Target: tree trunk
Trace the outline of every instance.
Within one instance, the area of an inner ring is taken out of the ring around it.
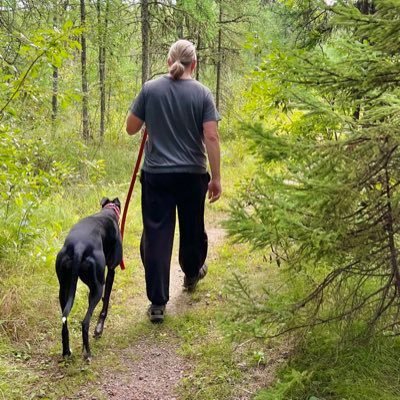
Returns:
[[[398,263],[398,252],[395,240],[395,235],[394,220],[392,206],[392,196],[391,192],[390,179],[388,169],[388,164],[385,167],[385,188],[387,213],[386,214],[386,229],[388,237],[388,245],[390,252],[390,260],[392,271],[394,277],[396,292],[399,297],[400,294],[400,271]]]
[[[200,51],[201,39],[200,32],[198,32],[197,37],[197,55],[196,72],[196,77],[195,75],[196,80],[199,80],[200,78]]]
[[[222,19],[222,0],[220,0],[219,3],[219,22],[218,39],[218,43],[217,56],[218,56],[216,72],[216,106],[219,111],[220,102],[221,82],[221,75],[222,53],[222,23],[221,25]]]
[[[359,10],[361,13],[366,15],[375,13],[375,6],[374,1],[370,0],[360,0],[356,1],[355,5]]]
[[[182,39],[184,36],[184,18],[183,14],[179,13],[178,14],[176,26],[176,34],[177,40]],[[180,7],[182,6],[181,2],[176,6]]]
[[[58,67],[54,66],[53,65],[52,82],[52,111],[51,115],[52,123],[52,130],[54,133],[55,126],[55,122],[57,117],[58,111],[58,80],[59,74]],[[57,2],[53,2],[53,23],[54,27],[57,27],[58,23],[58,11]]]
[[[106,46],[107,32],[108,22],[109,4],[109,0],[106,1],[106,7],[104,17],[104,21],[102,21],[101,4],[101,0],[97,0],[97,13],[98,19],[99,41],[99,50],[98,54],[99,68],[99,78],[100,100],[100,123],[99,134],[102,141],[104,137],[105,127],[106,99],[106,88],[105,84],[106,78]]]
[[[81,35],[81,69],[82,91],[82,135],[84,140],[88,140],[90,136],[89,124],[88,101],[88,89],[87,66],[87,54],[86,35],[85,31],[86,25],[86,17],[85,0],[80,0],[81,28],[82,26],[83,31]]]
[[[141,11],[141,20],[142,42],[142,85],[147,81],[149,74],[149,15],[149,9],[148,0],[142,0]]]
[[[58,67],[54,66],[53,67],[53,78],[52,82],[53,86],[52,97],[52,111],[51,118],[54,126],[54,123],[57,117],[58,111],[58,78],[59,74],[58,71]]]

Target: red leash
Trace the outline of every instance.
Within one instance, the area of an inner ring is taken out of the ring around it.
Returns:
[[[135,166],[127,196],[125,203],[121,222],[121,226],[120,228],[122,241],[123,241],[124,233],[126,218],[130,201],[136,180],[136,179],[141,162],[142,157],[147,136],[147,129],[145,129],[143,135],[137,159]],[[123,259],[120,264],[122,270],[126,269]]]

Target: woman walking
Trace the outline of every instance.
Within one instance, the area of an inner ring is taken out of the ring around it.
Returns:
[[[177,210],[180,236],[179,251],[179,263],[185,275],[183,286],[189,291],[193,291],[198,283],[207,273],[206,259],[208,246],[204,223],[204,208],[207,191],[210,202],[218,200],[221,194],[220,165],[220,151],[217,124],[219,117],[210,90],[191,77],[196,66],[196,52],[193,44],[185,40],[179,40],[171,46],[168,56],[168,64],[169,74],[145,83],[138,96],[133,103],[128,116],[126,130],[131,135],[137,133],[145,123],[148,134],[145,150],[145,156],[141,174],[143,231],[140,248],[141,256],[145,271],[147,295],[151,303],[148,313],[151,322],[162,322],[169,297],[170,266]],[[211,176],[207,171],[207,155],[210,168]]]

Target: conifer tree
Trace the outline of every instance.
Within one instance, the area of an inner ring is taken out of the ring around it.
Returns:
[[[257,176],[247,186],[233,207],[229,230],[240,241],[248,241],[258,248],[269,249],[282,265],[286,283],[286,290],[281,289],[281,302],[265,301],[258,316],[264,324],[267,335],[275,336],[293,329],[336,321],[361,322],[367,332],[399,333],[400,290],[399,243],[400,217],[400,134],[400,91],[398,85],[400,73],[399,53],[400,3],[394,0],[375,1],[374,13],[364,14],[353,4],[338,4],[327,10],[332,16],[330,28],[334,33],[323,45],[310,49],[287,50],[282,46],[271,53],[255,75],[257,81],[251,91],[254,111],[257,105],[260,123],[247,126],[247,133],[253,144],[253,152],[261,159]]]

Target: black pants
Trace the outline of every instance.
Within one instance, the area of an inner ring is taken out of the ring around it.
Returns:
[[[142,171],[141,175],[142,191],[142,206],[143,232],[140,247],[141,256],[145,271],[147,295],[152,304],[163,305],[167,303],[169,299],[170,267],[176,219],[176,209],[178,214],[180,237],[179,252],[179,263],[186,276],[190,278],[196,276],[204,263],[207,255],[208,243],[204,225],[204,204],[210,178],[209,174],[175,173],[169,173],[155,174]]]

